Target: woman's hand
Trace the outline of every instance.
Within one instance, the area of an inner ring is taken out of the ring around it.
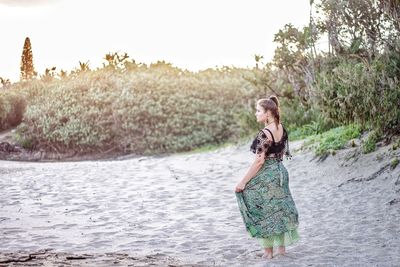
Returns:
[[[241,182],[238,183],[235,188],[235,192],[240,192],[244,190],[246,183],[245,183],[241,181]]]

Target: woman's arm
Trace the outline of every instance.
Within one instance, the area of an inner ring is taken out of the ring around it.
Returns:
[[[254,161],[246,174],[236,186],[235,188],[235,192],[239,192],[244,190],[246,184],[256,175],[263,165],[265,161],[265,156],[268,149],[271,144],[272,140],[268,131],[268,134],[262,130],[261,129],[254,142],[254,151],[256,155],[256,157]]]
[[[250,167],[246,174],[236,186],[235,188],[235,192],[239,192],[243,190],[246,184],[256,175],[263,165],[265,159],[264,158],[264,153],[260,154],[256,154],[256,158],[255,160]]]

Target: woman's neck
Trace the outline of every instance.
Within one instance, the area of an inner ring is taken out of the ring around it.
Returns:
[[[265,127],[266,127],[270,125],[275,122],[276,124],[276,121],[274,120],[270,122],[267,122],[265,125]]]

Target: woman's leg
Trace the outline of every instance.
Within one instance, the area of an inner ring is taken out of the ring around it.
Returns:
[[[272,247],[270,248],[264,248],[264,253],[263,258],[272,259],[273,255],[273,249]]]
[[[284,233],[283,233],[279,235],[278,240],[279,243],[278,252],[280,255],[284,255],[285,253],[284,238]]]
[[[272,240],[268,238],[258,238],[258,240],[260,244],[264,249],[264,256],[263,254],[262,258],[272,259],[273,255],[273,240]]]

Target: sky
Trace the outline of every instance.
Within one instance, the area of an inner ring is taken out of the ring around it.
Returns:
[[[262,55],[265,63],[272,59],[276,45],[273,41],[274,35],[288,23],[301,27],[309,24],[309,0],[282,0],[278,1],[268,0],[0,0],[0,77],[7,78],[14,82],[19,80],[21,55],[25,38],[29,37],[31,42],[35,69],[39,74],[43,74],[46,68],[56,67],[56,71],[65,70],[70,71],[79,66],[79,61],[88,62],[92,70],[103,65],[105,53],[114,52],[126,53],[137,62],[149,64],[163,59],[175,66],[193,71],[224,66],[251,67],[255,65],[254,54]]]

